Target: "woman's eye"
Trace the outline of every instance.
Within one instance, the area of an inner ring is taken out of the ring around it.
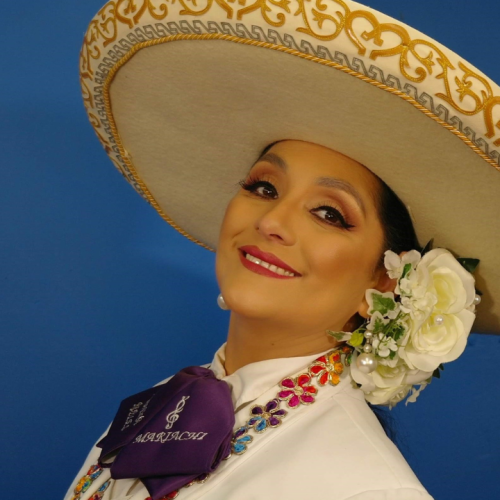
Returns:
[[[241,181],[240,184],[242,188],[263,198],[268,198],[275,199],[278,195],[276,189],[270,182],[264,181]]]
[[[339,210],[329,206],[322,206],[313,210],[316,216],[321,219],[332,225],[338,226],[339,224],[346,229],[354,227],[353,225],[349,224]]]

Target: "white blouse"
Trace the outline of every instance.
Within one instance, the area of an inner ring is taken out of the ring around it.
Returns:
[[[283,400],[280,406],[288,412],[278,427],[266,429],[263,433],[249,432],[253,439],[242,455],[233,454],[228,460],[222,461],[217,470],[203,483],[180,488],[178,500],[194,500],[200,498],[207,500],[294,499],[377,500],[432,500],[396,447],[386,435],[374,414],[365,401],[363,393],[352,385],[347,369],[342,373],[340,384],[319,386],[314,403],[290,409]],[[267,360],[248,364],[227,377],[224,367],[226,344],[222,344],[209,367],[216,376],[229,384],[235,411],[235,429],[244,425],[250,417],[250,409],[254,404],[263,405],[275,398],[281,389],[279,383],[283,378],[305,372],[310,364],[325,352],[307,356]],[[111,480],[102,500],[144,500],[150,495],[139,479]],[[71,500],[76,485],[92,464],[96,464],[101,450],[94,446],[64,499]],[[79,500],[88,500],[111,476],[106,468]]]

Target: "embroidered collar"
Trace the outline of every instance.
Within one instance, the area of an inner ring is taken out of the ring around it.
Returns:
[[[248,364],[240,368],[230,375],[226,375],[225,367],[225,357],[226,341],[216,352],[212,361],[209,367],[214,373],[216,378],[220,380],[224,380],[230,387],[235,412],[239,411],[244,405],[256,399],[285,377],[304,369],[306,371],[309,364],[332,350],[331,348],[319,353],[305,356],[284,358],[278,358],[260,361]]]

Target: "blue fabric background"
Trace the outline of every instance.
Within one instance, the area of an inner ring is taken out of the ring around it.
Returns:
[[[1,408],[0,412],[2,499],[61,499],[91,446],[111,420],[122,398],[148,387],[185,366],[210,362],[214,352],[225,339],[228,315],[216,307],[217,286],[214,275],[214,255],[193,244],[173,230],[129,187],[107,158],[88,123],[80,97],[78,77],[78,53],[85,28],[103,0],[2,2],[0,40],[0,161],[1,179],[0,214],[0,326]],[[471,335],[468,349],[461,359],[446,366],[441,381],[435,381],[421,396],[418,403],[393,410],[405,457],[436,500],[500,499],[499,417],[500,337]],[[439,39],[500,83],[498,18],[500,5],[497,1],[423,0],[418,3],[370,0],[369,4]]]

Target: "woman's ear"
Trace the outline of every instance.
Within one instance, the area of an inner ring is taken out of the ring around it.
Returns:
[[[388,276],[387,271],[384,266],[376,271],[376,283],[372,288],[377,290],[383,293],[388,292],[394,292],[397,284],[397,279],[395,278],[393,279]],[[369,306],[366,299],[366,295],[364,294],[359,308],[357,312],[365,319],[369,317],[368,310]],[[401,257],[408,252],[404,251],[399,254],[400,258]]]

